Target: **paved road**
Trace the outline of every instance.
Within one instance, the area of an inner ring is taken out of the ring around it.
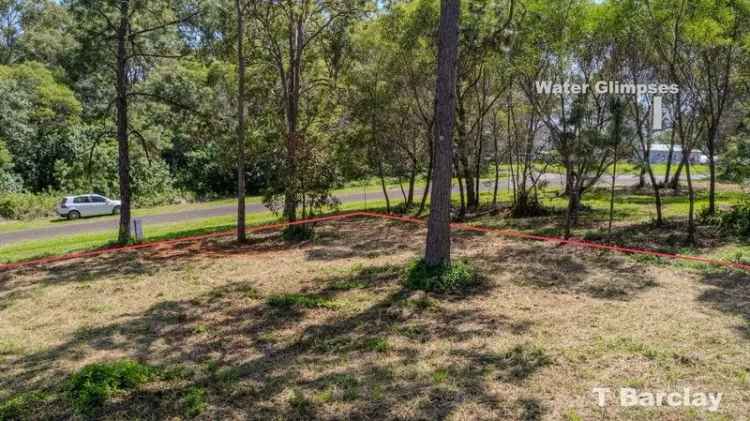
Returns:
[[[91,218],[91,222],[78,222],[72,225],[63,219],[52,227],[36,228],[0,234],[0,246],[23,241],[54,238],[60,236],[107,231],[116,231],[118,227],[118,221],[113,218],[101,219]],[[146,228],[150,225],[181,222],[236,214],[236,205],[227,205],[214,207],[182,211],[141,217]],[[347,203],[365,201],[365,196],[363,192],[337,196],[342,203]],[[366,199],[370,201],[383,200],[384,196],[381,190],[376,190],[371,187],[367,193]],[[636,182],[638,177],[629,175],[618,176],[617,185],[628,185]],[[246,207],[247,213],[254,213],[267,212],[267,208],[261,204],[251,204]],[[561,176],[556,174],[545,174],[544,178],[551,184],[561,184]],[[400,190],[389,190],[389,196],[395,201],[401,200],[402,194]],[[492,190],[492,183],[483,182],[481,187],[483,191]],[[508,189],[507,179],[500,182],[500,189]],[[421,197],[422,189],[416,188],[417,198]],[[457,187],[453,189],[457,192]]]

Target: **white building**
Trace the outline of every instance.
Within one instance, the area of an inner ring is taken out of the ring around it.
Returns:
[[[666,144],[653,144],[650,149],[649,160],[650,164],[666,163],[669,155],[670,145]],[[708,158],[699,150],[694,149],[690,154],[689,159],[690,163],[695,164],[704,164],[708,162]],[[682,149],[680,145],[674,145],[672,155],[672,163],[677,163],[681,162],[683,156],[682,153]]]

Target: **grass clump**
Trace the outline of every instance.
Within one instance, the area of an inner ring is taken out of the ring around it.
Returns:
[[[434,267],[429,267],[423,259],[419,259],[414,261],[407,267],[405,279],[406,288],[434,292],[459,292],[479,284],[479,277],[475,269],[466,262],[462,261],[453,262],[449,265],[442,265]]]
[[[29,419],[32,414],[34,408],[46,399],[46,395],[40,392],[28,392],[15,395],[14,397],[0,403],[0,420],[18,420]]]
[[[154,368],[134,361],[125,359],[102,363],[96,363],[88,365],[72,375],[68,381],[67,388],[67,396],[78,413],[91,414],[111,397],[119,393],[134,389],[140,385],[148,382],[157,374]]]
[[[288,293],[286,294],[274,295],[270,297],[267,302],[269,306],[280,308],[317,308],[336,309],[338,306],[334,301],[317,295],[296,293]]]
[[[309,399],[300,391],[295,389],[292,393],[288,400],[290,406],[296,411],[299,416],[306,418],[311,417],[313,413],[313,402]]]
[[[369,338],[364,341],[363,346],[364,349],[371,352],[384,353],[388,352],[390,349],[390,345],[387,339],[379,337]]]
[[[514,347],[508,351],[494,359],[494,363],[500,370],[504,371],[506,376],[510,379],[515,380],[522,380],[527,378],[540,369],[552,364],[552,360],[542,348],[537,346],[526,344],[522,344]]]
[[[188,390],[183,397],[183,409],[186,416],[192,418],[197,416],[204,412],[208,405],[206,401],[206,391],[201,387],[194,386],[189,389]]]
[[[282,231],[281,235],[284,240],[290,242],[301,242],[306,241],[313,240],[315,236],[315,232],[312,224],[306,224],[295,225],[291,225],[287,227]]]

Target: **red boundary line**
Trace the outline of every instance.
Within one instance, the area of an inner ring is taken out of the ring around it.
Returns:
[[[495,234],[506,237],[546,242],[553,242],[558,244],[586,248],[604,250],[618,253],[646,255],[663,258],[691,261],[750,272],[750,265],[722,260],[703,257],[664,252],[646,249],[603,244],[581,239],[568,239],[524,233],[519,231],[471,225],[463,223],[451,223],[453,229]],[[84,252],[80,252],[7,264],[0,264],[0,272],[19,268],[39,265],[118,252],[142,249],[187,242],[193,242],[213,238],[225,237],[234,234],[234,230],[218,232],[169,240],[148,242],[124,246],[115,246]],[[250,233],[277,229],[293,225],[339,220],[359,216],[380,218],[405,222],[424,224],[425,220],[414,217],[396,215],[370,211],[353,211],[327,216],[302,219],[292,222],[284,222],[257,226],[246,229]]]

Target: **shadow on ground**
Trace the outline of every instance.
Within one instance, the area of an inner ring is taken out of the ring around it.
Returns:
[[[746,324],[738,326],[738,331],[750,340],[750,274],[742,271],[718,270],[714,271],[705,271],[702,275],[702,282],[710,287],[698,297],[698,301],[708,305],[709,307],[734,316],[740,316]]]
[[[93,359],[128,357],[164,367],[175,368],[181,373],[176,380],[164,381],[107,404],[99,414],[113,419],[184,417],[187,395],[196,388],[205,391],[210,406],[205,412],[210,418],[297,419],[380,419],[384,418],[445,419],[471,403],[473,414],[490,419],[542,419],[547,406],[534,395],[510,400],[496,389],[497,382],[516,388],[555,361],[530,343],[505,350],[459,346],[476,338],[527,334],[534,322],[505,316],[473,302],[496,292],[498,276],[506,276],[521,285],[561,293],[585,294],[598,299],[629,300],[656,284],[645,270],[620,258],[524,243],[507,243],[513,247],[474,249],[469,246],[482,234],[464,233],[456,236],[457,249],[476,263],[488,278],[482,285],[462,295],[438,296],[407,291],[401,286],[402,265],[359,265],[349,273],[321,276],[299,292],[342,304],[334,309],[274,306],[249,282],[235,282],[193,299],[162,301],[141,313],[124,315],[109,323],[81,329],[63,343],[11,360],[0,360],[0,371],[14,370],[14,378],[0,378],[0,389],[60,391],[71,367]],[[363,241],[360,223],[346,223],[324,230],[311,246],[286,244],[272,234],[243,245],[213,242],[107,256],[38,269],[33,279],[42,286],[71,282],[94,282],[102,278],[182,270],[186,263],[203,264],[196,256],[221,257],[305,246],[305,260],[327,261],[352,257],[388,256],[404,249],[419,250],[419,245],[408,245],[391,223],[384,223]],[[65,418],[71,415],[69,406],[60,395],[46,408],[42,418]],[[4,279],[0,304],[15,300],[27,286]],[[448,347],[450,358],[433,367],[431,345]],[[424,228],[407,225],[410,233]],[[355,238],[346,245],[336,239]]]

